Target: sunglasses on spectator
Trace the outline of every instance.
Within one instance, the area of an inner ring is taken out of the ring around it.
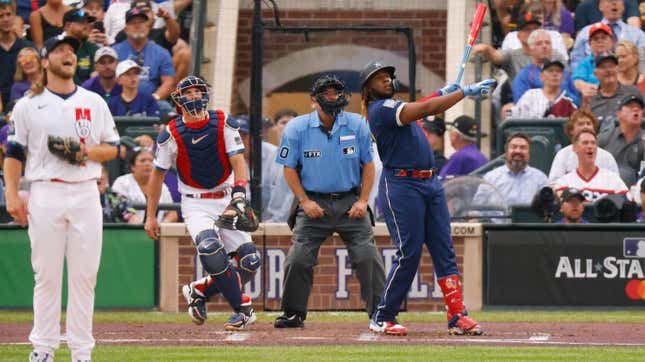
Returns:
[[[30,53],[26,53],[28,54],[24,54],[18,57],[18,63],[21,65],[23,65],[31,61],[38,61],[38,57],[34,54]],[[4,1],[6,0],[0,0],[0,2]]]

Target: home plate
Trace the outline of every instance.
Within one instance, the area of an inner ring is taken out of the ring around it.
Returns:
[[[548,341],[550,337],[550,334],[546,333],[538,333],[540,334],[535,334],[529,337],[529,340],[532,341]]]
[[[355,340],[360,341],[375,341],[379,340],[379,336],[377,334],[371,333],[363,333],[359,335],[359,337]]]
[[[248,339],[250,335],[248,334],[250,333],[239,333],[235,332],[229,335],[224,338],[225,341],[244,341]]]

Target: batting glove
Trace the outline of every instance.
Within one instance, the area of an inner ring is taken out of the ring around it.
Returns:
[[[477,83],[466,85],[461,88],[465,96],[480,96],[485,97],[491,93],[494,89],[497,83],[497,81],[493,79],[488,79]]]
[[[451,83],[444,86],[444,87],[437,91],[438,96],[443,96],[454,92],[460,90],[460,88],[459,84],[455,83]]]

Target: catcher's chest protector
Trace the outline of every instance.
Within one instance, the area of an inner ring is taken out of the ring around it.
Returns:
[[[177,158],[176,163],[180,180],[187,185],[198,188],[211,189],[225,181],[231,175],[231,167],[226,152],[224,140],[224,128],[225,124],[224,113],[220,111],[209,111],[210,119],[190,124],[185,124],[180,116],[168,124],[169,130],[177,145]]]

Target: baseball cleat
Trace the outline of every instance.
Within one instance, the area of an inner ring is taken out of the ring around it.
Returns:
[[[196,325],[200,325],[204,324],[205,320],[207,319],[207,315],[204,295],[198,290],[194,286],[192,282],[191,284],[182,286],[182,293],[188,305],[188,314],[190,315],[191,319]]]
[[[53,362],[55,357],[51,354],[44,352],[38,352],[34,351],[30,353],[29,357],[29,361],[32,362]]]
[[[238,331],[243,329],[252,324],[256,321],[256,315],[254,311],[249,305],[245,307],[241,307],[236,313],[234,313],[224,325],[224,329],[227,331]]]
[[[408,335],[408,329],[400,324],[395,320],[391,321],[378,321],[370,320],[370,324],[369,329],[374,332],[379,333],[383,333],[388,335],[403,336]]]
[[[480,325],[465,314],[456,315],[451,318],[448,324],[448,333],[451,335],[471,335],[473,336],[482,335],[483,331]]]
[[[304,326],[303,318],[299,315],[295,314],[291,315],[287,315],[286,313],[276,318],[274,322],[274,328],[303,328]]]

